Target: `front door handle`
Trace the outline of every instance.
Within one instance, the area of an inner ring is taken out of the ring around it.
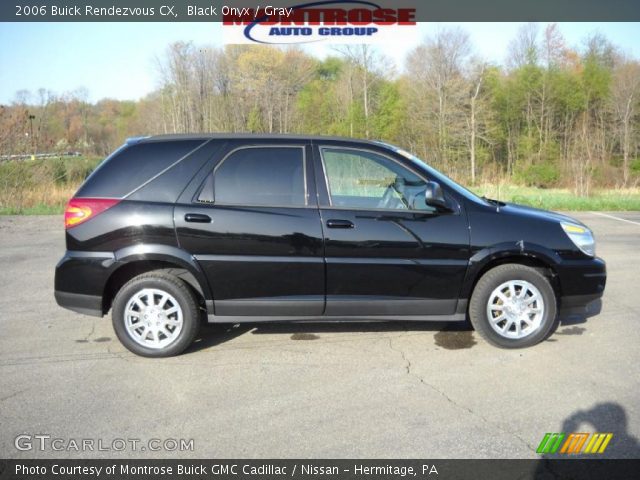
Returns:
[[[336,228],[347,229],[354,228],[354,224],[350,221],[349,220],[335,219],[330,219],[328,220],[327,220],[326,224],[328,228]]]
[[[191,213],[187,213],[184,217],[186,222],[199,223],[211,223],[211,218],[209,215],[203,214]]]

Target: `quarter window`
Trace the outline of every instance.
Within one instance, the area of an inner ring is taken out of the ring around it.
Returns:
[[[232,153],[214,172],[214,199],[216,204],[283,206],[304,206],[306,202],[305,179],[303,149],[299,147],[268,147],[263,148],[245,148]]]
[[[388,158],[369,151],[331,148],[322,148],[322,155],[332,206],[350,208],[409,210],[419,210],[432,211],[435,209],[425,204],[425,180]]]

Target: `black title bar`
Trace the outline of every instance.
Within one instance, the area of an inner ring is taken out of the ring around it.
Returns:
[[[225,11],[240,8],[291,7],[318,2],[318,0],[273,0],[261,1],[170,0],[2,0],[0,4],[0,22],[221,22]],[[504,21],[616,21],[632,22],[640,20],[640,9],[636,0],[420,0],[390,1],[386,0],[362,0],[354,2],[327,2],[327,8],[374,8],[378,6],[385,8],[412,8],[416,10],[415,18],[416,22],[431,22],[452,21],[459,22]]]

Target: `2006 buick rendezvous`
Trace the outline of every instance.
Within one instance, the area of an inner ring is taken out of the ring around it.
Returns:
[[[378,142],[336,138],[259,135],[197,135],[133,138],[101,164],[69,202],[65,214],[67,251],[55,270],[55,297],[61,306],[82,313],[101,316],[112,310],[113,325],[120,340],[129,350],[144,356],[167,356],[181,353],[193,340],[203,319],[214,322],[393,320],[462,321],[468,316],[477,332],[494,345],[510,348],[532,346],[549,335],[560,309],[580,309],[603,295],[606,278],[605,262],[595,256],[594,236],[586,226],[568,216],[480,198],[401,149]]]

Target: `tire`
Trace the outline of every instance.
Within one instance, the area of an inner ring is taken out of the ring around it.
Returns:
[[[143,357],[167,357],[181,354],[194,340],[200,328],[200,312],[195,295],[186,283],[174,276],[159,272],[150,272],[133,278],[118,291],[113,302],[112,319],[114,330],[121,343],[130,351]]]
[[[472,294],[469,306],[469,316],[474,329],[486,340],[495,346],[503,348],[522,348],[534,345],[545,339],[551,332],[557,320],[557,300],[553,289],[548,279],[536,269],[518,264],[505,264],[494,268],[485,273],[477,283]]]

